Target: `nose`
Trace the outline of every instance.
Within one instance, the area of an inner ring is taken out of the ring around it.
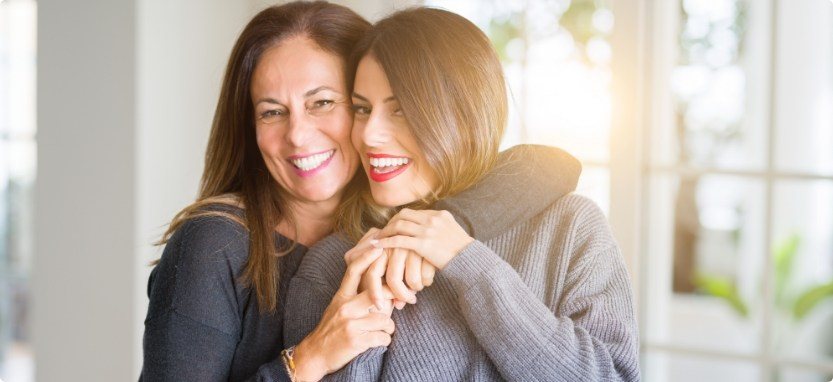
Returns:
[[[378,115],[371,115],[370,117],[364,125],[364,129],[362,133],[362,138],[365,144],[369,147],[377,147],[386,144],[390,139],[390,133],[388,123],[383,117],[377,114]]]
[[[303,110],[291,112],[288,122],[287,130],[285,136],[286,141],[295,147],[302,147],[311,140],[317,129],[315,121],[306,114]]]

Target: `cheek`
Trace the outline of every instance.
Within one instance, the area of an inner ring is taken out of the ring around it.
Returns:
[[[278,156],[280,141],[277,130],[275,129],[257,127],[256,130],[256,142],[260,151],[263,156]]]
[[[354,122],[351,133],[352,143],[353,147],[357,150],[361,149],[362,143],[362,138],[364,125],[360,122]]]

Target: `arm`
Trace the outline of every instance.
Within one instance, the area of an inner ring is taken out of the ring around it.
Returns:
[[[518,223],[529,220],[563,196],[575,190],[581,170],[581,164],[568,153],[558,148],[540,145],[525,144],[512,147],[500,153],[496,166],[474,186],[462,192],[437,202],[428,209],[449,211],[470,236],[481,241],[489,240]]]
[[[345,332],[338,325],[356,328],[364,316],[376,315],[390,323],[390,334],[393,328],[393,322],[390,318],[391,310],[390,301],[393,297],[387,289],[383,291],[389,306],[380,312],[369,313],[374,304],[368,292],[358,293],[358,284],[367,267],[383,254],[381,250],[370,250],[357,257],[348,268],[342,255],[350,249],[350,244],[335,234],[319,242],[309,250],[292,280],[287,294],[284,333],[286,346],[298,344],[297,350],[307,343],[335,352],[334,348],[353,348],[342,352],[344,356],[327,368],[331,373],[322,378],[327,381],[378,380],[382,366],[382,358],[390,337],[386,343],[369,343],[365,338],[373,328],[365,327],[350,340],[339,342],[333,339]],[[359,307],[353,312],[343,308],[351,304]],[[341,319],[342,324],[330,324]],[[347,323],[353,316],[354,322]]]
[[[518,223],[529,220],[559,199],[575,189],[581,169],[580,163],[567,152],[553,147],[527,144],[515,146],[500,153],[497,163],[477,184],[457,194],[436,202],[428,210],[447,210],[467,234],[475,239],[486,241],[507,230]],[[387,284],[394,292],[401,306],[407,301],[413,301],[415,293],[432,284],[436,268],[432,265],[422,261],[415,255],[395,249],[386,273]],[[399,216],[395,216],[378,236],[385,237],[392,235]],[[366,285],[381,288],[381,282],[368,280]],[[351,258],[349,254],[346,259],[350,262]]]
[[[288,294],[287,309],[288,314],[285,323],[285,345],[291,346],[299,343],[312,332],[321,320],[335,293],[335,289],[322,285],[303,277],[295,276],[291,282]],[[321,381],[378,381],[381,374],[383,359],[386,347],[374,347],[361,354],[341,369],[324,377]]]
[[[200,218],[185,223],[169,241],[159,263],[153,271],[148,286],[149,305],[143,341],[144,360],[140,381],[224,381],[228,380],[241,329],[237,303],[238,297],[234,278],[247,251],[244,231],[234,223],[221,218]],[[290,381],[278,355],[273,360],[261,366],[250,381]]]
[[[514,268],[482,243],[475,241],[449,262],[442,272],[452,283],[458,294],[458,302],[469,327],[504,377],[510,380],[639,380],[638,338],[627,271],[618,249],[607,231],[604,217],[597,209],[588,213],[589,217],[575,226],[563,227],[578,236],[579,230],[589,230],[601,236],[574,243],[564,251],[566,276],[559,276],[555,266],[549,275],[551,286],[561,277],[566,277],[560,296],[548,306],[526,285]]]

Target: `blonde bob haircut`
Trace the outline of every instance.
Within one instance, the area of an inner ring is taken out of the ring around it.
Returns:
[[[434,193],[408,207],[423,208],[437,200],[453,195],[474,185],[495,165],[499,146],[507,121],[508,108],[505,83],[501,63],[488,37],[470,21],[454,13],[434,8],[417,7],[397,12],[375,24],[372,28],[357,44],[350,61],[350,69],[354,74],[361,59],[369,56],[375,58],[384,71],[422,153],[440,181]],[[384,225],[384,221],[360,221],[340,221],[338,227],[355,239],[370,226]],[[381,214],[370,213],[383,220],[391,215],[392,211]],[[364,181],[367,186],[366,174],[360,174]],[[365,187],[365,195],[369,194],[369,188]]]

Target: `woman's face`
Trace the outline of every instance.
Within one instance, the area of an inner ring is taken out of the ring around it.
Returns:
[[[353,145],[359,153],[364,169],[368,176],[373,199],[382,206],[391,207],[401,206],[421,199],[437,187],[438,180],[434,172],[429,166],[422,153],[400,108],[399,103],[392,92],[387,78],[382,68],[372,56],[365,56],[358,65],[352,99],[354,106],[354,122],[352,136]]]
[[[266,50],[262,55],[254,71],[250,91],[254,109],[257,143],[267,168],[272,176],[296,202],[306,203],[339,202],[344,188],[355,172],[359,161],[350,141],[352,119],[343,71],[343,62],[339,57],[321,49],[308,38],[296,36]]]

